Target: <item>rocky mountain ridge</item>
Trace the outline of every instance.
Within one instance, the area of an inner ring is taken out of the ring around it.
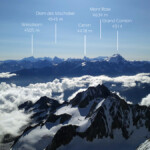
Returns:
[[[60,104],[55,100],[44,97],[42,98],[34,104],[32,104],[29,102],[23,104],[18,107],[21,109],[25,109],[26,113],[33,112],[31,125],[24,132],[15,142],[12,148],[14,150],[18,148],[24,148],[25,150],[32,149],[39,149],[53,150],[58,149],[63,147],[64,148],[74,141],[75,138],[79,138],[84,140],[92,144],[96,139],[101,140],[106,139],[115,140],[116,136],[118,136],[128,141],[136,136],[137,140],[134,144],[135,147],[137,147],[143,139],[150,137],[150,108],[145,106],[135,105],[131,104],[127,102],[116,94],[108,90],[108,88],[103,85],[99,85],[96,87],[89,87],[86,91],[78,93],[73,99],[67,102]],[[31,144],[28,139],[32,138],[36,140]],[[140,130],[141,134],[137,136],[136,135]],[[43,145],[40,141],[45,141]],[[39,136],[38,140],[35,139]],[[116,135],[116,131],[119,133]],[[82,144],[80,148],[82,150]],[[36,132],[36,136],[34,135]]]

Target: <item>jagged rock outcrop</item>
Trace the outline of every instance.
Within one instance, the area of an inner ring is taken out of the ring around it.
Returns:
[[[57,100],[51,99],[45,96],[43,97],[41,97],[37,102],[33,103],[31,102],[33,101],[28,101],[18,106],[18,107],[21,111],[22,109],[27,113],[31,113],[31,112],[33,113],[31,117],[31,119],[38,123],[43,121],[44,120],[48,117],[49,113],[55,111],[58,107],[62,106]]]

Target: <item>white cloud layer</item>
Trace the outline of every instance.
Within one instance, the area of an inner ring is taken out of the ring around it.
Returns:
[[[95,86],[102,83],[108,82],[112,82],[113,84],[117,83],[121,83],[123,87],[132,87],[136,86],[136,82],[145,83],[150,83],[150,73],[141,73],[143,74],[138,74],[134,76],[122,76],[118,77],[98,76],[95,77],[91,76],[86,76],[71,78],[56,79],[51,82],[43,83],[30,84],[30,85],[25,87],[17,86],[13,84],[0,83],[0,128],[1,134],[6,133],[18,134],[17,133],[19,128],[24,125],[28,120],[28,116],[24,115],[20,110],[19,112],[17,106],[21,104],[26,101],[30,100],[34,102],[38,100],[39,98],[43,96],[52,97],[56,99],[62,101],[64,98],[64,91],[69,90],[75,91],[75,95],[74,93],[72,96],[72,92],[69,96],[69,100],[74,97],[77,93],[82,91],[86,89],[89,86]],[[142,100],[144,104],[148,104],[148,98],[150,98],[150,96],[148,96],[148,97]],[[53,93],[59,93],[54,97],[53,97]]]
[[[4,72],[6,73],[0,73],[0,78],[10,78],[14,76],[16,76],[16,74],[14,73]]]
[[[150,94],[148,95],[144,98],[142,100],[140,104],[142,105],[149,106],[150,106]]]
[[[8,133],[15,136],[19,135],[19,131],[22,126],[26,125],[29,121],[29,116],[31,115],[25,115],[23,112],[16,109],[17,110],[14,110],[8,113],[6,112],[0,112],[0,141],[1,141],[4,135]]]

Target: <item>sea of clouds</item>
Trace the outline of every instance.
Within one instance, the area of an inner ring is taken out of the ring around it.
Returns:
[[[32,102],[36,102],[40,97],[45,96],[56,99],[57,100],[61,102],[64,100],[64,96],[64,92],[68,90],[71,91],[71,90],[75,90],[74,95],[72,92],[65,100],[69,100],[73,98],[77,93],[82,91],[86,89],[87,87],[92,86],[96,86],[103,83],[110,82],[115,85],[115,83],[120,83],[125,87],[135,87],[137,83],[137,82],[144,83],[150,83],[150,73],[142,73],[132,76],[128,76],[110,77],[102,75],[100,76],[84,76],[80,77],[68,78],[56,79],[51,82],[31,84],[25,87],[20,86],[16,86],[15,84],[0,83],[0,135],[0,139],[2,139],[3,135],[9,133],[15,135],[19,134],[19,129],[23,126],[27,124],[29,120],[29,115],[24,114],[23,111],[18,110],[18,106],[26,101],[31,100]],[[140,104],[143,105],[150,105],[150,93],[147,97],[143,98]],[[10,74],[5,74],[6,76],[10,75],[9,77],[13,77]],[[53,94],[56,93],[58,94]]]

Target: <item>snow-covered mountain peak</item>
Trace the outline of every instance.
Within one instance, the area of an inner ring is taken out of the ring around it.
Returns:
[[[125,63],[127,61],[119,54],[115,54],[112,56],[107,58],[106,61],[113,63]]]
[[[90,102],[91,101],[95,99],[102,98],[106,98],[110,95],[110,91],[102,84],[101,86],[100,84],[96,87],[89,87],[86,91],[78,93],[70,102],[71,105],[74,106],[78,105],[80,108],[86,107]]]
[[[121,98],[116,94],[109,91],[108,88],[103,85],[99,85],[95,87],[90,87],[85,91],[78,93],[73,99],[68,102],[65,102],[61,104],[56,104],[54,100],[44,97],[31,106],[32,110],[34,111],[32,117],[33,122],[30,127],[26,129],[22,135],[15,142],[13,146],[12,150],[23,149],[28,150],[28,146],[30,149],[39,150],[43,149],[48,150],[55,150],[60,148],[67,149],[66,147],[71,144],[76,145],[74,143],[76,138],[80,138],[81,142],[86,141],[86,143],[90,144],[94,146],[94,141],[97,140],[97,144],[106,139],[112,142],[116,140],[121,139],[127,143],[131,146],[130,141],[134,141],[134,149],[143,141],[147,138],[150,138],[150,107],[129,104]],[[77,149],[81,150],[84,145],[85,144],[81,144]],[[38,141],[44,141],[44,145],[40,142]],[[40,105],[44,106],[41,110]],[[30,139],[35,139],[31,142]],[[100,149],[98,146],[96,150]],[[43,105],[44,102],[47,105]],[[112,148],[110,146],[109,150]]]

